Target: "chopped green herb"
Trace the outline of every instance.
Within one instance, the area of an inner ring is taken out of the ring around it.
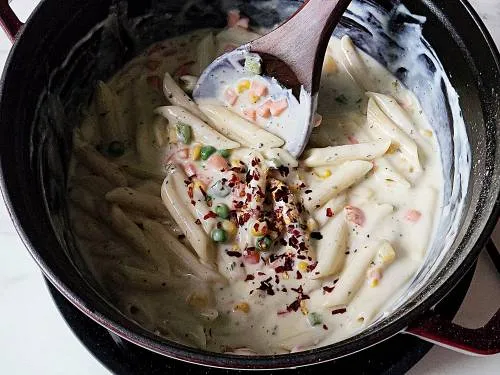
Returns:
[[[212,146],[203,146],[201,149],[200,155],[202,160],[207,160],[212,154],[216,152],[216,148]]]
[[[178,139],[183,143],[186,144],[190,144],[192,139],[192,130],[190,125],[180,122],[178,122],[176,126],[176,130]]]
[[[335,98],[335,101],[341,104],[347,104],[348,102],[348,98],[343,94],[340,95]]]
[[[117,141],[113,141],[109,143],[108,148],[108,154],[112,157],[119,157],[123,155],[125,151],[125,147],[123,142]]]
[[[309,322],[312,326],[316,326],[317,325],[322,324],[322,318],[320,314],[315,312],[310,312],[312,313],[309,313],[307,317],[308,317]]]

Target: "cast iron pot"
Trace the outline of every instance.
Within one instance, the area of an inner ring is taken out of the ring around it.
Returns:
[[[138,345],[167,356],[203,365],[236,368],[286,368],[323,362],[354,353],[399,333],[408,333],[478,354],[491,354],[500,351],[500,313],[496,314],[486,326],[477,330],[463,329],[432,314],[432,307],[452,289],[471,266],[486,243],[498,217],[499,209],[500,155],[499,145],[500,87],[500,70],[498,53],[481,20],[466,1],[428,0],[403,1],[411,11],[427,17],[424,35],[436,52],[459,95],[472,153],[472,162],[465,207],[461,215],[461,224],[450,251],[442,258],[428,277],[428,282],[413,293],[398,309],[356,336],[332,345],[288,355],[247,357],[212,353],[187,347],[158,337],[134,323],[109,304],[91,278],[74,246],[66,215],[65,193],[68,161],[71,151],[71,132],[78,120],[79,104],[88,100],[97,79],[107,79],[149,43],[195,28],[225,26],[225,17],[218,1],[206,1],[205,17],[197,17],[201,9],[195,4],[182,10],[183,23],[176,23],[185,1],[130,0],[126,1],[96,0],[42,0],[24,26],[9,7],[7,0],[0,0],[0,15],[4,28],[14,42],[3,73],[0,94],[0,170],[2,192],[10,214],[24,243],[50,282],[82,312],[112,332]],[[282,14],[271,9],[269,0],[256,0],[251,3],[240,1],[232,2],[256,23],[268,27],[282,19]],[[389,10],[392,3],[380,0],[379,4]],[[292,0],[282,0],[280,6],[298,3]],[[92,28],[96,32],[82,41]],[[107,28],[98,27],[107,18]],[[74,47],[70,60],[64,61]],[[115,17],[108,18],[110,8]],[[344,19],[344,26],[352,26]]]

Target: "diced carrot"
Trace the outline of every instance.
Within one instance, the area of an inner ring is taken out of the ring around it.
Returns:
[[[270,108],[271,108],[272,101],[271,100],[267,100],[266,102],[259,106],[259,107],[257,110],[257,114],[261,117],[265,118],[269,118],[271,114]]]
[[[187,159],[189,156],[189,149],[187,148],[182,148],[177,152],[177,156],[181,159]]]
[[[346,217],[347,221],[349,221],[357,225],[362,226],[364,226],[363,225],[365,221],[365,216],[362,210],[356,207],[352,206],[346,206],[345,209]]]
[[[243,114],[245,118],[251,121],[255,121],[256,119],[256,110],[252,108],[246,108],[242,110]]]
[[[349,144],[359,144],[359,142],[357,138],[353,136],[349,136],[347,137],[349,142],[351,143]]]
[[[268,89],[267,85],[257,80],[253,80],[251,84],[251,93],[257,96],[261,97],[267,95]]]
[[[224,93],[224,98],[227,104],[233,106],[236,102],[238,98],[238,94],[236,92],[233,88],[227,88]]]
[[[249,27],[249,18],[245,17],[241,18],[237,21],[235,26],[240,27],[244,29],[248,29]]]
[[[228,163],[226,159],[220,155],[216,153],[215,153],[211,155],[207,162],[207,166],[215,170],[220,171],[227,170],[229,167]]]
[[[162,90],[162,81],[160,77],[155,75],[153,76],[148,76],[146,80],[149,85],[156,89],[160,91]]]
[[[260,255],[258,251],[252,250],[244,250],[243,255],[243,257],[246,263],[252,264],[256,264],[260,262]]]
[[[409,221],[412,222],[416,222],[420,219],[421,215],[422,215],[420,211],[412,209],[407,211],[405,218]]]
[[[196,168],[194,164],[190,163],[185,163],[183,166],[184,169],[187,176],[190,177],[191,177],[197,174]]]
[[[286,98],[282,98],[282,99],[275,101],[272,102],[270,109],[271,114],[274,116],[278,116],[284,111],[288,108],[288,102]]]
[[[157,60],[148,60],[146,64],[146,68],[151,71],[153,71],[157,69],[161,64],[161,61]]]
[[[173,75],[173,77],[178,77],[186,75],[190,75],[191,67],[194,63],[194,61],[190,61],[180,65],[174,72]]]
[[[229,27],[233,27],[237,25],[237,23],[240,19],[240,14],[239,10],[234,9],[227,11],[227,26]]]

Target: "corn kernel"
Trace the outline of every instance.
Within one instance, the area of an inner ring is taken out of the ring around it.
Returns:
[[[259,101],[260,97],[254,94],[250,94],[249,97],[250,102],[253,104],[257,103]]]
[[[300,261],[302,262],[299,262],[298,267],[300,271],[306,272],[308,267],[308,263],[304,261]]]
[[[207,306],[208,302],[206,296],[200,295],[195,292],[194,292],[187,297],[186,301],[190,306],[198,308],[203,308]]]
[[[431,137],[433,136],[433,132],[431,130],[425,129],[423,130],[421,130],[421,134],[427,137]]]
[[[395,260],[396,254],[393,247],[387,242],[383,242],[385,243],[379,248],[377,255],[377,261],[384,265],[392,263]]]
[[[399,147],[399,146],[392,143],[391,144],[388,149],[387,148],[386,154],[392,154],[398,151]]]
[[[318,224],[314,218],[308,218],[307,223],[307,230],[310,232],[316,231],[318,228]]]
[[[288,280],[289,278],[289,276],[287,272],[284,272],[282,277],[284,278],[282,279]]]
[[[236,235],[236,233],[237,229],[235,224],[232,221],[228,220],[224,220],[222,223],[222,227],[226,232],[228,235],[232,237]]]
[[[371,279],[370,283],[370,287],[374,287],[378,286],[379,282],[379,280],[377,279]]]
[[[301,300],[300,303],[300,309],[303,315],[308,315],[309,312],[306,306],[306,302],[303,300]]]
[[[244,81],[240,81],[237,85],[237,91],[240,95],[242,93],[250,88],[250,81],[248,80],[242,80]]]
[[[233,309],[234,312],[239,311],[246,313],[248,313],[250,309],[250,308],[249,304],[245,302],[241,302],[236,304]]]
[[[235,251],[239,250],[239,248],[238,244],[233,244],[232,247],[233,250]]]
[[[197,179],[195,179],[194,182],[194,188],[198,188],[204,191],[206,191],[206,186],[201,180]]]
[[[320,178],[325,179],[331,176],[331,174],[332,174],[330,169],[326,168],[327,169],[315,169],[314,174],[318,177]]]
[[[231,167],[237,167],[241,166],[240,162],[241,161],[237,159],[233,159],[230,161]]]
[[[334,59],[331,55],[327,55],[325,58],[324,63],[323,70],[325,73],[332,74],[337,72],[337,65]]]
[[[198,144],[194,146],[192,150],[192,160],[196,160],[195,161],[200,159],[201,151],[201,145]]]

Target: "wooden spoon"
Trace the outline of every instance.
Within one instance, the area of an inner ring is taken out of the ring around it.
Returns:
[[[299,156],[302,152],[306,145],[313,127],[313,119],[316,108],[323,61],[329,40],[334,29],[351,0],[307,0],[287,21],[271,32],[239,48],[221,56],[208,66],[200,77],[192,95],[198,103],[203,98],[214,97],[214,93],[218,88],[219,82],[214,82],[218,72],[230,73],[230,68],[237,68],[235,62],[240,61],[244,58],[245,53],[251,52],[259,54],[262,59],[262,65],[263,75],[273,77],[286,87],[292,90],[295,96],[299,97],[299,91],[303,88],[310,97],[308,108],[307,121],[302,125],[303,129],[288,132],[285,147],[295,156]]]

